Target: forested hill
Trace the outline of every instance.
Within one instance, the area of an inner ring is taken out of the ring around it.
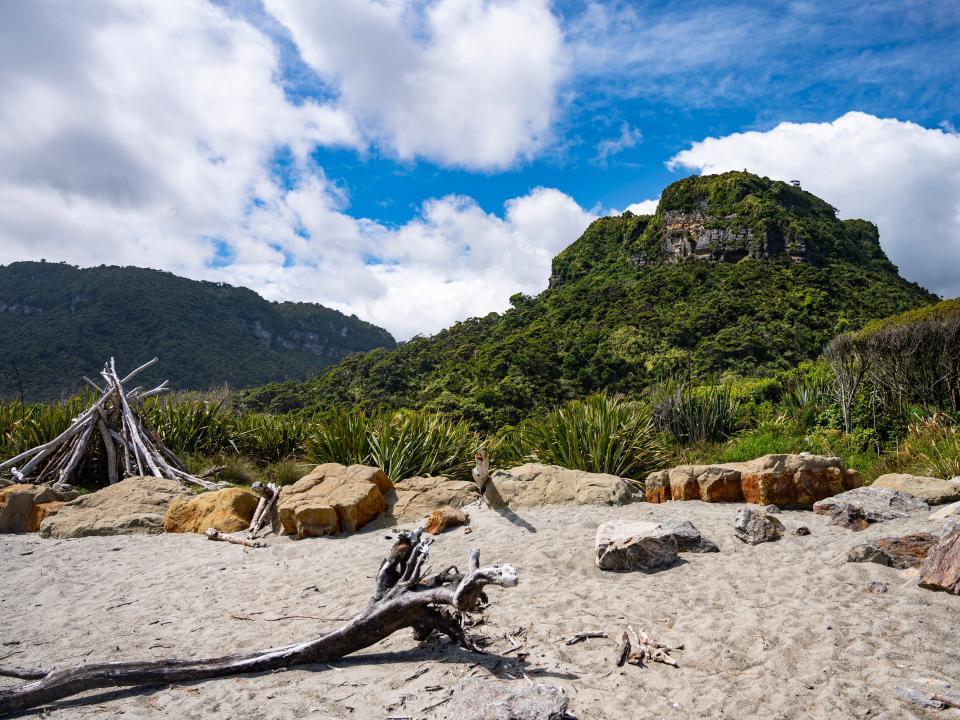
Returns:
[[[100,267],[81,269],[65,264],[41,262],[19,262],[0,268],[0,336],[4,345],[0,358],[0,397],[15,397],[22,390],[27,401],[53,398],[80,388],[82,374],[94,377],[111,354],[128,370],[157,355],[162,361],[142,377],[144,382],[168,378],[175,389],[202,389],[227,384],[236,387],[257,385],[276,380],[306,377],[354,352],[380,347],[393,348],[397,344],[386,330],[314,303],[270,303],[249,289],[185,279],[165,272],[129,267]]]
[[[933,294],[901,278],[881,249],[876,225],[862,220],[838,220],[834,207],[802,189],[743,172],[684,179],[665,188],[654,216],[623,215],[599,219],[554,260],[550,287],[537,297],[513,296],[508,312],[463,321],[432,337],[415,339],[393,351],[379,350],[351,357],[307,382],[274,384],[244,394],[250,406],[283,410],[363,404],[430,408],[461,415],[488,429],[516,422],[531,411],[601,389],[637,393],[668,377],[716,377],[724,373],[751,375],[770,373],[819,355],[827,341],[839,331],[937,300]]]

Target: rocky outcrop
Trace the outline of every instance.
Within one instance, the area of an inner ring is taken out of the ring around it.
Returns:
[[[438,508],[445,507],[460,508],[476,501],[479,497],[478,488],[474,482],[451,480],[442,476],[414,477],[406,479],[396,485],[394,490],[387,495],[388,512],[399,522],[415,521],[424,518]]]
[[[623,505],[632,501],[632,491],[629,481],[613,475],[573,470],[557,466],[530,463],[508,470],[499,470],[492,474],[485,488],[485,496],[493,508],[507,507],[515,509],[548,505],[576,504],[581,505]]]
[[[77,496],[75,492],[70,494],[54,489],[48,485],[21,484],[8,485],[0,490],[0,533],[37,532],[44,519],[57,513],[64,502]]]
[[[378,468],[361,465],[344,466],[336,463],[328,463],[319,466],[292,485],[282,488],[278,504],[278,513],[284,532],[300,539],[308,537],[320,537],[341,532],[354,532],[378,517],[386,508],[385,496],[394,489],[393,484],[384,472]]]
[[[600,524],[595,537],[596,564],[600,569],[619,571],[653,570],[670,565],[676,560],[678,549],[677,541],[671,530],[656,522],[626,522],[612,521]]]
[[[956,595],[960,595],[960,526],[956,526],[942,538],[929,552],[926,559],[921,567],[919,586],[928,589],[947,592]]]
[[[813,506],[814,512],[829,516],[834,516],[842,512],[849,513],[862,513],[867,522],[873,523],[908,517],[912,514],[929,510],[927,503],[913,496],[892,490],[873,487],[859,487],[816,502]]]
[[[747,462],[707,465],[683,465],[649,474],[646,483],[646,498],[648,502],[658,503],[668,500],[701,500],[707,502],[746,502],[759,505],[773,504],[778,506],[809,509],[816,501],[859,486],[861,482],[858,472],[844,468],[840,458],[819,456],[804,453],[767,455]]]
[[[193,496],[180,482],[157,477],[132,477],[93,493],[81,496],[63,505],[57,514],[44,520],[40,527],[40,537],[55,538],[70,538],[99,535],[140,534],[154,534],[163,532],[165,516],[170,505],[177,499],[188,499]]]
[[[903,569],[920,566],[924,561],[933,545],[937,543],[938,537],[929,533],[917,533],[900,537],[886,537],[856,546],[850,549],[847,556],[847,562],[871,562],[899,569]]]
[[[174,500],[167,511],[164,522],[164,531],[172,533],[206,532],[211,527],[222,532],[231,533],[247,529],[259,502],[259,495],[249,490],[236,487],[202,493],[193,497]]]
[[[921,499],[930,505],[936,505],[960,501],[960,483],[956,483],[946,480],[930,477],[898,473],[882,475],[875,480],[871,487],[893,490],[904,493]]]
[[[804,242],[786,235],[776,224],[770,224],[760,229],[739,221],[736,216],[725,217],[719,227],[716,218],[707,213],[705,197],[699,208],[685,211],[675,210],[664,211],[661,218],[662,248],[666,258],[675,259],[687,257],[724,262],[737,262],[747,256],[762,259],[785,255],[796,261],[802,261],[808,256]]]
[[[469,516],[465,513],[458,509],[447,506],[444,506],[431,512],[427,518],[424,527],[424,532],[435,535],[438,534],[444,530],[450,528],[465,525],[469,523]]]
[[[734,533],[739,540],[752,545],[778,540],[782,537],[785,529],[782,523],[778,518],[768,515],[762,511],[751,508],[742,508],[737,514],[735,520]]]

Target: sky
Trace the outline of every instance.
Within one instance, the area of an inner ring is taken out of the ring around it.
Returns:
[[[269,299],[317,302],[384,326],[402,340],[507,307],[513,293],[537,294],[547,286],[551,259],[598,217],[623,211],[652,212],[662,187],[689,174],[744,170],[801,184],[836,207],[840,217],[863,217],[879,225],[882,246],[904,275],[946,298],[960,295],[960,7],[956,0],[696,1],[630,2],[615,0],[123,0],[11,0],[0,4],[0,264],[21,260],[152,267],[188,277],[250,287]]]

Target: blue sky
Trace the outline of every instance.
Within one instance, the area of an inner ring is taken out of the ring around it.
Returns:
[[[782,179],[796,179],[837,207],[842,217],[863,216],[879,224],[884,247],[906,276],[948,297],[960,291],[960,2],[652,2],[512,0],[241,0],[107,1],[94,5],[33,2],[0,4],[0,150],[0,262],[43,257],[83,265],[110,263],[143,265],[251,287],[271,299],[319,302],[383,324],[400,338],[435,331],[459,319],[505,308],[512,293],[545,288],[551,258],[598,216],[626,209],[650,211],[662,187],[687,174],[745,168]]]

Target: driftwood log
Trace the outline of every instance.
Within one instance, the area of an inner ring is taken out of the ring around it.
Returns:
[[[248,529],[248,536],[254,539],[269,518],[274,525],[272,516],[277,512],[276,507],[280,492],[279,486],[274,483],[264,483],[257,480],[250,488],[261,497]]]
[[[669,655],[670,651],[683,649],[683,645],[672,647],[661,644],[651,639],[642,628],[638,631],[632,626],[627,626],[621,636],[616,659],[617,666],[622,666],[627,663],[643,667],[646,662],[656,662],[678,667],[677,661]]]
[[[265,546],[263,542],[247,538],[243,538],[234,536],[211,527],[207,529],[205,533],[209,540],[221,541],[253,548],[261,548]]]
[[[65,431],[53,439],[0,463],[0,472],[8,472],[17,483],[50,483],[62,489],[81,477],[88,466],[105,465],[107,483],[114,484],[124,477],[147,475],[174,479],[210,490],[221,486],[190,474],[178,458],[141,422],[135,411],[145,399],[167,391],[167,380],[149,391],[139,387],[128,390],[123,386],[137,375],[157,362],[155,358],[121,378],[118,373],[112,357],[101,372],[105,385],[101,386],[89,378],[83,379],[101,394],[100,398],[89,408],[78,416]]]
[[[466,633],[466,613],[477,610],[485,600],[484,586],[514,587],[518,581],[517,569],[510,565],[479,566],[479,550],[470,551],[468,571],[461,573],[453,566],[432,577],[426,568],[431,538],[422,536],[419,529],[398,536],[377,574],[375,594],[368,606],[345,625],[320,637],[287,646],[210,658],[99,663],[58,669],[50,672],[29,671],[30,675],[41,679],[0,691],[0,714],[37,707],[93,689],[128,686],[142,686],[194,681],[237,674],[275,670],[300,664],[332,661],[367,647],[404,628],[412,628],[416,640],[423,641],[436,632],[448,636],[463,647],[477,650]]]

